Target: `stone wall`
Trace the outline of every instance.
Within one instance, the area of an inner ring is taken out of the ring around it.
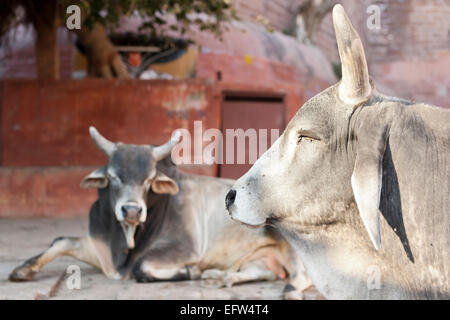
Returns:
[[[417,101],[424,102],[450,108],[450,77],[448,76],[450,68],[450,0],[363,0],[359,1],[351,0],[336,1],[342,4],[362,39],[365,49],[371,74],[374,78],[377,86],[383,93]],[[270,27],[277,31],[282,32],[290,29],[295,21],[295,14],[298,7],[305,0],[260,0],[256,1],[234,0],[238,14],[243,20],[261,23],[261,17],[267,19]],[[330,12],[323,20],[321,27],[314,40],[317,45],[332,62],[339,62],[339,58],[332,21]],[[380,30],[370,30],[367,26],[367,8],[372,5],[377,5],[380,10],[381,26]]]
[[[450,82],[449,72],[450,68],[450,0],[411,0],[407,1],[385,0],[369,0],[357,1],[343,0],[341,1],[362,39],[371,73],[379,90],[386,94],[449,108]],[[324,20],[315,40],[318,45],[331,61],[339,62],[331,14],[329,14]],[[367,8],[371,5],[377,5],[380,9],[380,30],[372,30],[367,27]]]

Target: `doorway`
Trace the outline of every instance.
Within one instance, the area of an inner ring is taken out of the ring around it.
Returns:
[[[223,98],[222,107],[222,123],[223,143],[222,148],[224,164],[219,165],[219,176],[226,178],[237,179],[248,171],[254,163],[249,163],[251,158],[251,152],[255,152],[255,146],[253,149],[249,148],[250,137],[245,136],[245,163],[238,165],[238,138],[226,135],[227,129],[236,130],[238,129],[256,131],[257,139],[257,157],[263,151],[271,146],[272,129],[278,130],[280,136],[285,127],[285,117],[286,113],[284,99],[284,95],[266,94],[225,93]],[[227,146],[229,146],[227,139],[234,139],[234,151],[230,157],[234,154],[234,160],[231,164],[226,162],[227,156]],[[260,140],[264,141],[264,130],[260,129],[265,129],[267,139],[266,148]]]

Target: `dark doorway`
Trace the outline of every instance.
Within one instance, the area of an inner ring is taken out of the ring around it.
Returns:
[[[251,151],[249,147],[250,137],[245,138],[245,164],[237,164],[238,156],[238,142],[236,137],[231,137],[234,142],[234,159],[233,164],[226,163],[227,155],[227,138],[227,129],[235,130],[240,128],[244,131],[251,129],[256,132],[257,138],[257,155],[258,157],[264,149],[264,143],[261,143],[264,139],[261,129],[266,129],[267,135],[266,149],[270,147],[271,143],[271,129],[278,129],[280,136],[285,127],[285,107],[283,95],[247,94],[228,93],[224,95],[222,106],[223,159],[224,163],[219,166],[219,176],[227,178],[237,179],[248,171],[252,165],[250,162],[250,152],[255,152],[254,147]]]

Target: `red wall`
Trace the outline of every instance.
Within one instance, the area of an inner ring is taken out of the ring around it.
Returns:
[[[220,96],[213,85],[200,81],[182,81],[96,80],[92,79],[80,81],[75,80],[61,81],[9,81],[1,83],[3,93],[1,111],[1,138],[0,165],[12,167],[35,166],[88,166],[102,164],[107,159],[95,146],[88,133],[89,126],[93,125],[106,137],[114,141],[138,144],[160,144],[168,140],[173,130],[181,127],[191,129],[194,120],[202,120],[204,127],[219,127]],[[210,174],[214,174],[214,168],[210,168]]]
[[[194,80],[184,81],[149,81],[129,80],[125,81],[92,79],[80,81],[73,80],[47,81],[25,80],[4,81],[0,83],[0,217],[72,216],[88,214],[89,207],[96,197],[96,190],[84,190],[79,187],[80,180],[97,166],[104,164],[107,160],[106,156],[100,152],[91,140],[87,128],[93,124],[104,135],[111,140],[137,144],[160,144],[168,140],[173,130],[180,128],[188,128],[192,133],[194,120],[202,120],[204,129],[213,127],[218,128],[220,124],[220,108],[221,96],[218,87],[207,81]],[[201,165],[184,169],[193,172],[213,176],[217,174],[217,166]]]
[[[28,167],[22,168],[2,167],[0,170],[0,217],[54,217],[87,216],[91,204],[96,200],[97,194],[96,190],[90,189],[88,190],[79,188],[79,184],[83,177],[97,167]]]

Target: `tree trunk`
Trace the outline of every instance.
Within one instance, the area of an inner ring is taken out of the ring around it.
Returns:
[[[88,62],[88,75],[94,77],[100,77],[109,79],[112,78],[131,78],[131,77],[125,65],[108,37],[105,27],[99,23],[95,23],[91,31],[88,27],[84,26],[79,30],[76,31],[81,44],[85,49]]]
[[[56,0],[51,0],[49,1],[44,1],[40,2],[39,15],[33,20],[33,24],[36,30],[37,37],[36,38],[35,48],[37,61],[37,74],[39,79],[59,79],[59,54],[57,42],[57,32],[59,21],[57,11],[57,4]]]
[[[31,9],[34,13],[33,20],[33,24],[36,30],[37,37],[35,46],[37,61],[37,68],[38,78],[43,79],[59,79],[59,54],[57,40],[57,33],[58,27],[61,23],[60,12],[58,5],[58,0],[47,0],[31,2]],[[78,36],[80,43],[85,47],[88,64],[88,75],[93,77],[114,78],[131,78],[131,77],[125,65],[108,37],[105,27],[101,23],[96,23],[91,31],[87,26],[83,25],[80,30],[75,30]]]

